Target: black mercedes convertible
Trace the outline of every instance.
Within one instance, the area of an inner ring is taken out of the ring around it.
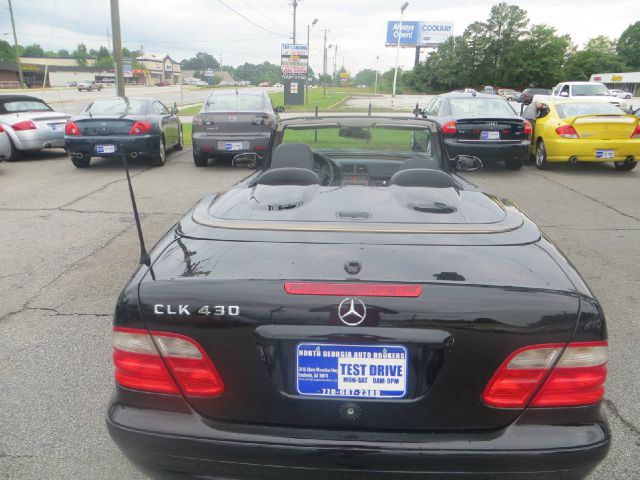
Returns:
[[[607,454],[611,437],[602,406],[607,369],[607,334],[604,314],[590,289],[569,262],[524,213],[507,200],[477,190],[460,172],[480,167],[480,161],[471,157],[447,158],[439,126],[431,120],[376,117],[296,118],[279,123],[264,157],[245,153],[234,158],[234,166],[257,168],[253,174],[224,193],[204,197],[157,244],[123,290],[114,313],[113,350],[116,385],[107,420],[110,435],[132,462],[155,478],[304,479],[579,479],[587,475]]]

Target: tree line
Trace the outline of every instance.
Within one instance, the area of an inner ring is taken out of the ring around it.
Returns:
[[[402,84],[421,92],[444,91],[467,87],[477,87],[487,85],[516,88],[537,87],[551,87],[564,80],[588,80],[593,73],[640,71],[640,20],[629,26],[616,41],[603,36],[592,37],[581,50],[573,44],[570,35],[559,35],[555,28],[543,24],[530,26],[527,12],[518,6],[500,3],[491,8],[489,19],[483,22],[477,21],[469,25],[462,35],[450,38],[411,71],[403,72]]]

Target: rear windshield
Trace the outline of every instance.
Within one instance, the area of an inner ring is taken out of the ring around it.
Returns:
[[[52,109],[45,103],[41,101],[35,100],[18,100],[14,101],[10,101],[3,103],[3,109],[8,113],[28,112],[37,111],[51,111]]]
[[[625,113],[621,109],[611,104],[603,102],[601,103],[588,103],[574,103],[560,104],[556,106],[560,118],[565,118],[582,115],[617,115]]]
[[[144,100],[121,98],[114,98],[112,99],[98,100],[88,105],[83,112],[93,115],[145,115],[148,101]]]
[[[473,115],[506,115],[511,116],[515,114],[515,112],[511,106],[504,100],[499,98],[474,98],[451,98],[450,103],[451,115],[464,115],[468,114]]]
[[[573,96],[609,96],[610,94],[609,90],[605,86],[601,84],[585,84],[581,85],[573,85]]]
[[[253,95],[231,94],[227,95],[216,95],[208,98],[204,106],[204,112],[228,112],[251,111],[263,111],[265,108],[265,101],[263,96]]]

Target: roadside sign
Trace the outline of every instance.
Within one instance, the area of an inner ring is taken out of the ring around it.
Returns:
[[[215,72],[213,69],[209,68],[204,71],[204,76],[207,77],[213,77],[215,76]]]
[[[308,66],[308,45],[286,44],[282,44],[281,49],[281,68],[282,78],[285,80],[305,80],[307,76]]]
[[[387,35],[385,45],[389,47],[396,47],[400,36],[400,47],[437,47],[449,38],[453,36],[453,22],[435,22],[413,21],[387,21]]]

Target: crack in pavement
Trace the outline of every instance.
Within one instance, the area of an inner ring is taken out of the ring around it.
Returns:
[[[0,207],[0,211],[32,212],[52,212],[59,211],[64,212],[81,213],[85,214],[89,213],[94,214],[110,214],[127,215],[133,213],[130,211],[115,211],[93,210],[83,210],[59,207],[51,208],[14,208]],[[184,212],[149,212],[139,211],[140,215],[156,215],[179,216],[184,215]]]
[[[109,313],[79,313],[75,312],[67,313],[63,313],[54,308],[40,307],[26,307],[21,311],[43,311],[52,312],[56,315],[51,316],[60,316],[64,317],[75,316],[85,316],[106,317],[112,317],[113,315]]]
[[[637,427],[632,423],[624,418],[613,401],[605,398],[604,403],[605,407],[629,429],[638,436],[640,437],[640,428]]]
[[[640,223],[640,218],[626,213],[610,205],[605,202],[591,196],[587,194],[577,190],[561,182],[552,179],[546,175],[540,173],[540,176],[544,178],[548,181],[564,188],[568,190],[591,200],[603,206],[612,210],[621,215],[634,220]]]
[[[56,310],[48,308],[32,307],[30,304],[42,293],[53,284],[59,280],[76,267],[109,246],[120,237],[136,226],[133,225],[129,225],[117,233],[108,240],[83,257],[74,262],[66,268],[52,280],[41,287],[32,295],[27,299],[20,309],[7,313],[0,317],[0,322],[12,316],[28,310],[47,310],[55,312],[61,315],[65,315]],[[108,314],[100,314],[97,316],[105,316]],[[91,314],[82,314],[86,316]]]
[[[126,183],[126,176],[107,183],[97,189],[86,194],[82,195],[71,201],[59,207],[61,210],[96,193],[103,191],[110,186],[117,183],[125,181]],[[151,166],[146,166],[148,167],[144,168],[139,172],[132,174],[130,174],[131,178],[135,177],[151,169]]]

